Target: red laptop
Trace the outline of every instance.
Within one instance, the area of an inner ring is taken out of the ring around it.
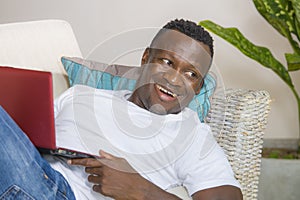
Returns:
[[[91,156],[83,153],[71,150],[57,148],[56,145],[55,131],[54,110],[53,99],[52,76],[51,72],[48,72],[7,67],[0,67],[0,104],[26,134],[37,148],[43,153],[50,153],[56,155],[72,158],[91,157]]]

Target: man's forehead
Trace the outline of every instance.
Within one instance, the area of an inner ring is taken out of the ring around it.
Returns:
[[[175,53],[176,54],[194,66],[200,70],[201,74],[206,74],[210,66],[211,62],[211,57],[209,52],[209,48],[205,49],[206,45],[178,31],[169,29],[162,29],[158,35],[152,43],[150,47],[155,49],[159,49]]]

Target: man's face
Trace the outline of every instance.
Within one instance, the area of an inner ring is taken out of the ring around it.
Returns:
[[[165,49],[156,49],[152,48],[145,51],[142,60],[142,71],[137,83],[136,89],[131,97],[131,101],[144,108],[158,114],[164,114],[177,113],[187,106],[193,98],[195,94],[199,93],[203,83],[203,78],[209,67],[207,63],[211,63],[207,59],[202,61],[199,57],[194,58],[195,53],[191,51],[190,47],[191,47],[190,43],[179,37],[175,36],[175,41],[177,42],[172,43],[172,49],[163,47]],[[200,42],[197,42],[200,48],[202,48],[202,52],[208,55],[209,47]],[[168,39],[172,39],[169,36]]]

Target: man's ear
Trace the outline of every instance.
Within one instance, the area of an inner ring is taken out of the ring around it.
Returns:
[[[143,65],[147,63],[149,58],[150,49],[151,48],[147,47],[144,52],[141,60],[141,65]]]

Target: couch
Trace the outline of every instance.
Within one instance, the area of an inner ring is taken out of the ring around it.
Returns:
[[[261,90],[239,89],[225,89],[225,92],[221,95],[217,93],[211,98],[211,108],[206,119],[207,123],[210,125],[217,140],[227,155],[236,177],[239,181],[242,187],[242,191],[245,200],[257,199],[259,177],[264,130],[267,123],[267,118],[270,108],[270,97],[268,92]],[[0,66],[8,66],[29,69],[48,71],[53,73],[54,95],[56,97],[69,87],[67,74],[64,69],[61,62],[61,56],[83,57],[71,26],[68,22],[61,20],[47,20],[2,24],[0,26]],[[183,199],[189,199],[183,187],[176,187],[169,191],[179,196]]]

